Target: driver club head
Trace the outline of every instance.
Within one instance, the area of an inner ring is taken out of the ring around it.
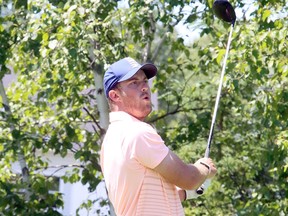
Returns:
[[[213,4],[213,10],[215,14],[218,18],[230,23],[234,26],[234,24],[236,20],[236,15],[234,9],[230,3],[226,0],[216,0]]]

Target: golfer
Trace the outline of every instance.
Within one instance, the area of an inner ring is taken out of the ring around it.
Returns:
[[[150,88],[148,84],[148,80],[156,75],[158,69],[152,64],[148,63],[141,65],[133,59],[128,57],[120,60],[111,65],[104,75],[104,88],[111,112],[110,113],[110,124],[102,144],[101,155],[101,165],[108,192],[108,196],[114,207],[117,216],[179,216],[184,215],[184,210],[181,204],[186,198],[192,198],[186,195],[196,190],[205,180],[213,177],[216,173],[216,168],[210,158],[202,158],[193,164],[186,164],[164,144],[165,143],[154,128],[143,120],[148,116],[152,109]]]

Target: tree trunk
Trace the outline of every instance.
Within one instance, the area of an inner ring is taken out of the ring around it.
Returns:
[[[103,87],[103,79],[99,72],[100,66],[94,68],[97,70],[93,70],[95,87],[96,89],[96,98],[97,106],[99,113],[99,117],[101,129],[103,129],[105,134],[109,124],[109,110],[107,100],[105,96],[104,90]],[[103,135],[103,134],[104,133],[100,134]]]
[[[99,123],[101,128],[100,129],[101,135],[100,144],[101,144],[108,127],[109,123],[109,109],[108,104],[103,87],[103,76],[102,76],[104,69],[103,65],[95,63],[96,56],[93,52],[93,49],[99,49],[99,44],[95,41],[91,41],[91,48],[89,51],[89,57],[91,62],[92,60],[92,67],[94,79],[96,93],[96,97],[97,107],[99,114]],[[109,199],[110,216],[116,216],[113,205],[112,204]]]
[[[30,182],[29,171],[24,154],[21,147],[20,141],[12,137],[14,139],[18,148],[17,155],[20,166],[23,179],[24,192],[25,196],[25,200],[27,201],[30,199],[31,191],[29,190]],[[9,105],[9,101],[1,78],[0,83],[0,94],[2,98],[2,101],[4,109],[8,118],[8,119],[12,119],[12,115],[11,110]],[[9,125],[11,133],[15,130],[15,126],[13,123],[9,122]],[[0,68],[1,70],[1,66]]]
[[[93,70],[95,87],[96,89],[96,95],[97,107],[99,112],[99,116],[101,129],[101,142],[107,130],[109,123],[109,110],[107,101],[103,88],[103,79],[100,72],[101,72],[100,68],[103,68],[99,65],[95,65],[97,66],[93,67],[97,70]],[[112,216],[116,216],[112,203],[109,200],[110,215]]]

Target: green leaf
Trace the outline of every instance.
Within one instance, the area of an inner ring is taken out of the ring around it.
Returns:
[[[222,59],[223,61],[223,57],[225,54],[226,50],[224,49],[220,49],[217,56],[216,60],[217,64],[219,64],[220,66]]]
[[[197,18],[198,18],[196,13],[192,14],[190,14],[185,21],[185,23],[191,23],[195,22]]]
[[[45,45],[45,41],[46,43],[49,39],[49,34],[48,33],[44,33],[42,36],[42,39]]]
[[[16,129],[15,128],[12,132],[12,137],[17,140],[17,139],[21,138],[21,131]]]
[[[271,14],[271,11],[267,9],[265,11],[264,9],[262,20],[265,21],[268,19]]]

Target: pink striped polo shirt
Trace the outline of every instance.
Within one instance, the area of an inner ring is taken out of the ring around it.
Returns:
[[[103,142],[101,152],[101,165],[108,193],[109,198],[113,205],[117,216],[184,216],[184,211],[175,185],[168,182],[153,170],[165,157],[168,153],[169,149],[153,127],[148,124],[143,122],[124,112],[110,112],[110,124]]]

